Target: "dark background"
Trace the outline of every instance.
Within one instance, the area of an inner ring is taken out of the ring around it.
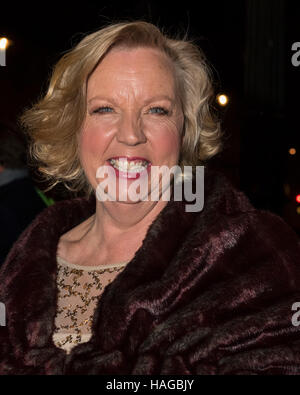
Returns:
[[[0,67],[0,119],[15,124],[24,109],[34,103],[47,87],[52,67],[65,51],[71,48],[87,33],[93,32],[110,22],[141,19],[154,23],[174,35],[187,33],[203,49],[214,69],[216,84],[216,93],[224,91],[230,98],[229,106],[220,110],[226,135],[224,152],[211,162],[225,172],[237,186],[246,193],[255,207],[269,210],[281,215],[300,235],[300,209],[297,215],[296,195],[300,193],[299,171],[300,151],[298,122],[300,86],[300,67],[294,67],[291,62],[293,42],[300,42],[300,2],[289,0],[228,0],[184,2],[164,1],[110,1],[22,3],[13,1],[5,5],[1,4],[0,25],[0,36],[5,36],[13,42],[7,50],[7,67]],[[67,196],[62,188],[52,192],[58,198]],[[288,154],[291,147],[298,149],[295,157]]]

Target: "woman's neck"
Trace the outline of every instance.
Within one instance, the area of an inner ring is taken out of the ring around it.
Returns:
[[[91,266],[89,265],[111,264],[131,260],[136,252],[141,246],[150,225],[167,204],[167,201],[145,202],[130,204],[115,202],[101,202],[96,199],[96,211],[94,215],[61,237],[59,248],[59,255],[63,258],[71,263]]]

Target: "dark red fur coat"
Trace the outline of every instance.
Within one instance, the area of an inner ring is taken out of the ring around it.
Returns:
[[[97,306],[93,323],[91,340],[74,348],[69,356],[52,342],[57,297],[56,280],[56,251],[59,237],[94,213],[94,202],[81,199],[61,202],[45,210],[28,228],[14,246],[0,272],[0,301],[6,304],[7,326],[0,328],[0,374],[7,374],[198,374],[300,374],[300,328],[292,325],[292,305],[300,300],[300,247],[298,238],[280,218],[269,213],[255,210],[244,195],[233,188],[223,176],[206,173],[205,186],[205,206],[201,213],[186,213],[183,202],[170,202],[151,225],[142,246],[124,270],[105,290]]]

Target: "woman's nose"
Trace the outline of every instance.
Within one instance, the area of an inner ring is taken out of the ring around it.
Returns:
[[[145,143],[147,139],[143,131],[142,123],[138,116],[132,114],[128,114],[123,116],[118,128],[117,134],[117,138],[118,142],[128,145],[135,145]]]

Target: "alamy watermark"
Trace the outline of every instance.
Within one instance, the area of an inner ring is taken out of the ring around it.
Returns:
[[[299,67],[300,65],[300,42],[294,42],[292,46],[292,51],[295,52],[292,56],[291,61],[293,66],[295,67]]]
[[[297,312],[292,316],[292,324],[295,328],[296,327],[300,326],[300,302],[295,302],[292,307],[292,311],[293,311]]]
[[[135,177],[137,173],[123,172],[126,176],[121,177],[117,177],[115,170],[112,166],[103,166],[99,167],[96,174],[96,178],[99,179],[105,178],[98,185],[96,191],[96,196],[99,201],[127,201],[129,198],[131,202],[145,201],[156,201],[160,200],[167,201],[171,200],[171,188],[173,188],[173,197],[174,201],[183,201],[191,203],[185,205],[185,212],[198,212],[202,210],[204,206],[204,166],[196,166],[194,177],[193,175],[193,166],[184,166],[183,170],[177,165],[170,168],[166,166],[151,166],[150,172],[144,170],[139,177]],[[194,186],[195,192],[192,191]],[[174,181],[172,185],[172,178]]]
[[[0,326],[6,326],[6,309],[4,303],[1,303],[0,301]]]
[[[8,40],[5,38],[0,38],[0,66],[6,66],[6,49]]]

